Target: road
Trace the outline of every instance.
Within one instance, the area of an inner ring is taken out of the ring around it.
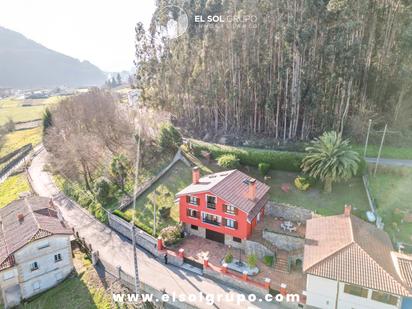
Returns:
[[[379,163],[379,164],[393,166],[397,166],[401,167],[403,166],[408,167],[412,167],[412,160],[406,160],[394,159],[390,159],[380,158]],[[376,163],[377,158],[366,157],[365,159],[368,163],[372,163],[372,164]]]
[[[176,267],[164,265],[139,248],[137,251],[138,258],[139,280],[159,290],[163,290],[170,295],[187,295],[191,294],[198,295],[201,293],[204,295],[221,295],[232,294],[235,300],[240,294],[235,290],[219,284],[211,280]],[[98,250],[101,258],[113,265],[119,265],[128,274],[133,275],[133,259],[132,246],[129,241],[121,237],[111,229],[97,220],[86,211],[78,206],[74,205],[62,204],[59,207],[64,218],[70,226],[79,232],[80,236],[85,238],[86,242],[92,244],[94,250]],[[33,188],[38,195],[47,197],[51,197],[59,193],[50,176],[43,168],[47,160],[47,153],[44,149],[34,158],[30,167],[29,172],[33,182]],[[264,302],[255,304],[245,301],[240,304],[223,299],[219,302],[215,302],[214,308],[284,308],[277,304]],[[187,302],[199,308],[210,308],[211,306],[204,302]]]

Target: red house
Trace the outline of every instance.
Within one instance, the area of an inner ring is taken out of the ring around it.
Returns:
[[[238,247],[243,247],[243,241],[250,236],[255,225],[263,218],[264,212],[264,207],[268,199],[269,186],[252,178],[238,170],[227,171],[208,175],[204,177],[200,177],[200,168],[194,167],[192,173],[192,183],[177,194],[179,201],[180,221],[184,223],[186,232],[205,238]]]

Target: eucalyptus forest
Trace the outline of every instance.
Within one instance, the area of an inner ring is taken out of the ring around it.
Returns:
[[[218,0],[186,1],[158,0],[157,10],[168,5],[175,5],[183,8],[188,16],[188,28],[185,34],[175,39],[156,39],[167,20],[154,17],[148,31],[140,23],[136,27],[136,44],[137,86],[141,91],[141,99],[145,105],[170,112],[178,124],[196,136],[210,132],[214,134],[231,134],[270,137],[280,141],[305,141],[327,130],[333,130],[360,139],[359,135],[366,130],[368,119],[373,118],[379,124],[388,123],[391,128],[395,128],[405,137],[412,131],[411,70],[412,24],[411,0],[288,0],[234,1]],[[195,23],[195,16],[216,16],[255,16],[253,21],[240,23]]]

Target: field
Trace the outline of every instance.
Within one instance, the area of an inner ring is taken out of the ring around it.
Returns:
[[[29,143],[33,144],[33,147],[40,143],[42,138],[42,127],[38,127],[32,129],[17,131],[12,132],[6,135],[4,139],[4,143],[0,147],[0,157],[1,157]]]
[[[384,158],[395,159],[399,159],[412,160],[412,147],[400,147],[388,146],[384,145],[382,149],[381,157]],[[378,155],[379,149],[379,145],[368,145],[367,152],[367,157],[377,157]],[[352,148],[363,156],[364,150],[364,145],[353,145]]]
[[[391,235],[394,240],[412,244],[412,222],[402,222],[405,214],[412,214],[412,189],[412,169],[392,169],[392,171],[388,170],[379,171],[376,176],[370,176],[369,179],[371,192],[376,202],[378,212],[383,218],[385,225],[385,230]]]
[[[46,107],[51,106],[59,102],[62,99],[59,97],[51,97],[47,99],[26,100],[14,99],[4,99],[0,100],[0,125],[7,123],[10,119],[16,122],[23,122],[42,118],[43,113]]]
[[[58,308],[62,309],[83,308],[90,308],[108,309],[113,308],[111,301],[111,293],[105,290],[95,270],[91,264],[90,260],[86,259],[84,254],[76,250],[75,255],[74,262],[76,270],[76,274],[71,276],[55,287],[37,296],[35,296],[27,303],[20,305],[19,308],[32,309],[51,309]]]
[[[17,175],[8,177],[5,181],[0,184],[0,208],[4,207],[13,201],[19,198],[19,193],[27,192],[31,190],[30,186],[25,174],[22,173]]]

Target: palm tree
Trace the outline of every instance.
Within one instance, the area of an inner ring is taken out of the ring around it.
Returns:
[[[324,188],[325,192],[332,192],[332,183],[349,179],[356,174],[359,166],[360,158],[357,152],[351,150],[349,143],[349,140],[343,140],[341,135],[332,130],[331,132],[325,132],[320,138],[316,138],[311,142],[311,146],[307,147],[306,150],[308,153],[302,162],[301,167],[304,173],[306,173],[310,176],[319,179],[324,182]]]

